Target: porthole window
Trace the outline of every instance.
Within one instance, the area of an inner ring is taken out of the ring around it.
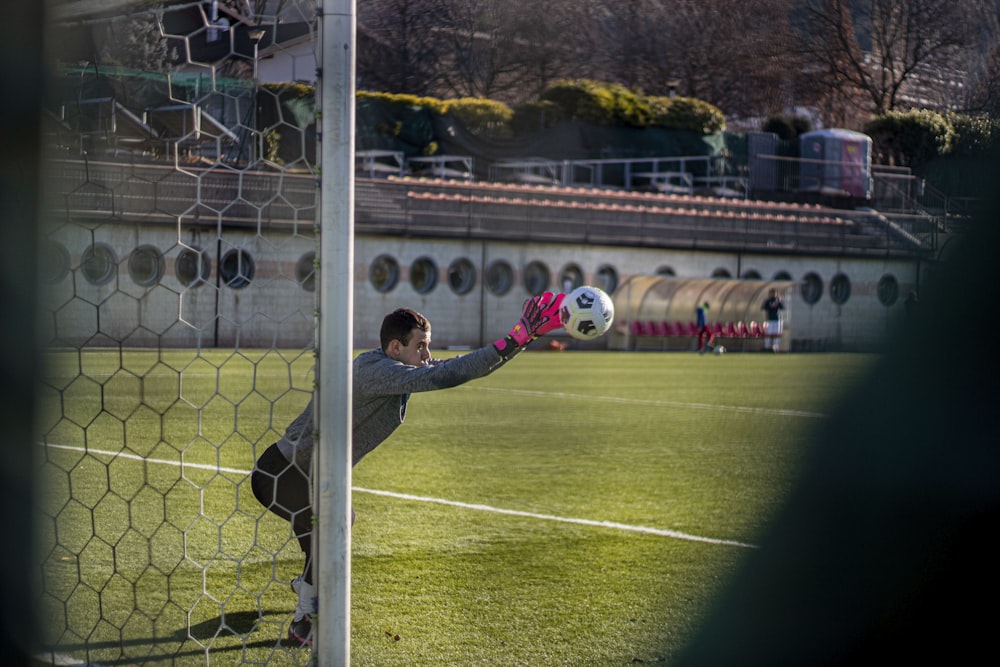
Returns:
[[[531,295],[536,296],[545,292],[549,287],[551,280],[549,269],[541,262],[537,261],[533,261],[524,268],[524,273],[523,277],[525,290]]]
[[[724,268],[717,268],[712,272],[711,277],[717,279],[728,279],[732,277],[730,271]]]
[[[179,254],[175,262],[175,274],[181,284],[186,287],[194,287],[207,282],[211,274],[211,259],[198,248],[184,248]]]
[[[46,283],[54,284],[59,282],[64,279],[69,272],[70,268],[70,256],[65,247],[60,243],[52,241],[44,241],[41,251],[41,277]]]
[[[374,259],[369,268],[369,281],[376,290],[381,293],[387,293],[394,289],[398,283],[400,275],[400,268],[396,259],[389,255],[382,254]]]
[[[792,280],[791,275],[786,271],[781,270],[774,274],[773,280],[778,281],[788,281]]]
[[[93,285],[103,285],[109,282],[115,277],[117,260],[113,250],[105,244],[93,244],[83,252],[80,269],[85,279]]]
[[[427,294],[434,290],[438,281],[438,268],[432,259],[425,257],[421,257],[415,261],[411,266],[410,273],[410,283],[417,292],[421,294]]]
[[[600,288],[608,294],[612,294],[618,287],[619,279],[618,273],[616,269],[609,265],[604,265],[599,267],[595,275],[596,287]]]
[[[492,262],[487,269],[485,280],[487,289],[493,294],[497,296],[502,296],[508,293],[513,286],[514,278],[513,269],[509,263],[502,260]]]
[[[884,306],[889,307],[893,305],[897,302],[899,295],[899,286],[895,277],[891,274],[887,274],[882,276],[877,285],[877,296],[880,302]]]
[[[670,266],[664,265],[657,269],[656,274],[663,277],[675,277],[676,273],[674,269]]]
[[[818,302],[822,295],[823,289],[823,283],[821,278],[815,273],[810,273],[804,276],[800,288],[800,292],[803,299],[807,304],[814,304]]]
[[[219,268],[219,274],[225,285],[235,289],[240,289],[249,285],[254,277],[255,265],[251,255],[242,249],[231,249],[222,257]]]
[[[839,273],[831,280],[829,289],[831,298],[836,304],[841,305],[845,303],[849,300],[851,293],[851,285],[850,280],[844,273]]]
[[[562,268],[560,275],[560,285],[563,292],[567,293],[583,284],[584,276],[582,269],[576,263],[571,263]]]
[[[316,275],[316,255],[314,251],[309,251],[301,256],[297,261],[295,269],[296,280],[303,289],[310,292],[314,292],[316,287],[315,283]]]
[[[165,266],[164,258],[158,249],[149,245],[143,245],[135,249],[130,255],[128,263],[129,275],[136,284],[142,286],[152,286],[158,284],[164,274]]]
[[[476,282],[476,273],[475,268],[471,261],[465,258],[460,258],[452,262],[448,269],[448,280],[449,286],[454,293],[459,294],[466,294],[472,290]]]
[[[742,279],[747,280],[761,280],[761,274],[755,270],[751,269],[746,271],[742,275]]]

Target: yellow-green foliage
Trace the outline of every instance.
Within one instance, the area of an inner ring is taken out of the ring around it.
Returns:
[[[559,81],[543,93],[541,100],[558,106],[561,117],[580,120],[605,126],[628,127],[658,127],[696,132],[702,134],[713,134],[725,130],[725,117],[719,109],[705,102],[691,98],[672,98],[657,96],[646,96],[628,89],[620,84],[596,82],[584,79]]]
[[[472,132],[494,136],[501,135],[509,133],[509,125],[514,115],[512,109],[503,103],[483,98],[461,98],[444,102],[445,113],[449,114],[461,121],[464,126]]]
[[[409,108],[423,108],[436,115],[450,115],[457,119],[471,132],[493,136],[508,136],[516,131],[549,126],[561,120],[574,119],[605,126],[618,127],[657,127],[695,132],[701,134],[714,134],[725,130],[725,117],[717,107],[693,98],[673,98],[642,95],[619,84],[577,79],[557,82],[548,88],[537,101],[519,107],[517,113],[504,103],[484,98],[462,98],[445,100],[418,95],[363,91],[356,92],[357,99],[379,100]],[[282,99],[311,97],[315,95],[315,87],[296,83],[263,85]]]
[[[604,126],[623,126],[642,127],[648,124],[650,115],[648,106],[643,97],[618,84],[610,84],[584,79],[559,81],[548,88],[541,96],[541,101],[555,104],[561,111],[562,116],[569,119],[575,119]]]
[[[721,132],[726,128],[725,116],[718,108],[706,102],[693,98],[679,97],[673,99],[667,98],[668,104],[665,109],[662,117],[657,121],[656,125],[671,129],[691,131],[706,135]]]
[[[380,100],[406,107],[417,108],[426,108],[433,113],[444,115],[446,112],[447,102],[436,98],[419,96],[408,94],[398,94],[378,92],[358,91],[355,96],[359,99],[367,99]]]
[[[865,128],[865,132],[870,135],[880,151],[894,164],[915,167],[951,152],[955,131],[953,126],[944,114],[924,109],[915,109],[907,111],[889,111],[875,118]]]
[[[307,84],[289,82],[287,83],[263,83],[260,87],[273,93],[283,99],[295,98],[296,99],[315,97],[315,87]]]
[[[956,133],[952,145],[952,155],[967,157],[978,157],[995,150],[1000,144],[1000,120],[986,116],[971,116],[952,113],[947,113],[946,118]]]

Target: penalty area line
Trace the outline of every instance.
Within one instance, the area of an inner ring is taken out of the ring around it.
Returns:
[[[672,530],[633,525],[616,522],[576,518],[501,508],[483,504],[469,503],[445,499],[352,486],[352,490],[356,492],[414,502],[428,503],[502,515],[513,516],[538,520],[637,533],[720,546],[729,546],[743,548],[756,548],[756,545],[739,541],[699,536]],[[41,446],[56,449],[76,451],[97,455],[145,462],[155,464],[244,475],[249,475],[251,471],[214,465],[189,463],[159,459],[152,459],[129,453],[100,450],[50,443],[41,443]]]
[[[612,529],[717,545],[756,549],[756,545],[736,541],[692,535],[677,531],[625,524],[616,522],[564,517],[553,515],[493,507],[488,505],[467,503],[437,498],[370,489],[359,487],[353,487],[353,491],[369,494],[417,502],[436,504],[483,512],[592,527]]]

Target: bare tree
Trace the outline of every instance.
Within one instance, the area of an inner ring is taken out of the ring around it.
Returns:
[[[427,95],[436,93],[440,83],[439,68],[443,46],[440,42],[437,31],[446,8],[442,0],[372,0],[359,4],[357,73],[362,87],[388,92]]]
[[[788,18],[790,12],[788,0],[680,0],[665,4],[664,26],[665,30],[664,44],[658,64],[662,73],[672,72],[679,83],[679,93],[709,101],[728,113],[747,115],[778,110],[792,102],[794,75],[800,69],[795,61]]]
[[[589,45],[590,28],[589,1],[573,0],[550,0],[544,3],[534,2],[520,2],[512,23],[517,35],[517,44],[512,55],[519,64],[518,73],[518,83],[508,95],[509,101],[514,103],[535,100],[555,81],[570,78],[590,77],[594,73],[591,57],[594,51]]]
[[[103,46],[99,57],[105,63],[115,63],[131,69],[153,72],[168,72],[172,67],[172,63],[177,57],[176,49],[171,48],[161,29],[160,23],[155,15],[144,14],[134,17],[114,18],[103,27]]]
[[[799,71],[789,25],[790,0],[631,0],[627,3],[611,0],[594,0],[591,28],[598,36],[594,39],[595,67],[608,79],[650,94],[666,95],[672,92],[706,100],[731,113],[748,115],[775,110],[791,103],[795,88],[795,73]]]
[[[990,50],[979,66],[973,72],[970,78],[969,95],[966,101],[964,112],[975,114],[987,114],[996,118],[1000,118],[1000,40],[998,40]]]
[[[865,111],[877,114],[899,107],[908,90],[913,91],[921,81],[923,86],[932,82],[929,73],[960,67],[962,53],[980,47],[983,12],[986,8],[982,0],[810,0],[804,8],[804,27],[809,51],[814,57],[828,90],[844,89],[848,95],[854,90],[862,91],[865,97]]]

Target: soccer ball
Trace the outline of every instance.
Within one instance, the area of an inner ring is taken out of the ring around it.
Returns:
[[[581,340],[592,340],[606,333],[612,324],[614,315],[614,306],[610,296],[600,289],[592,286],[581,286],[568,293],[563,300],[560,310],[560,317],[564,328],[571,337]]]
[[[714,353],[717,355],[721,355],[726,353],[726,348],[723,346],[716,346],[714,349]]]

